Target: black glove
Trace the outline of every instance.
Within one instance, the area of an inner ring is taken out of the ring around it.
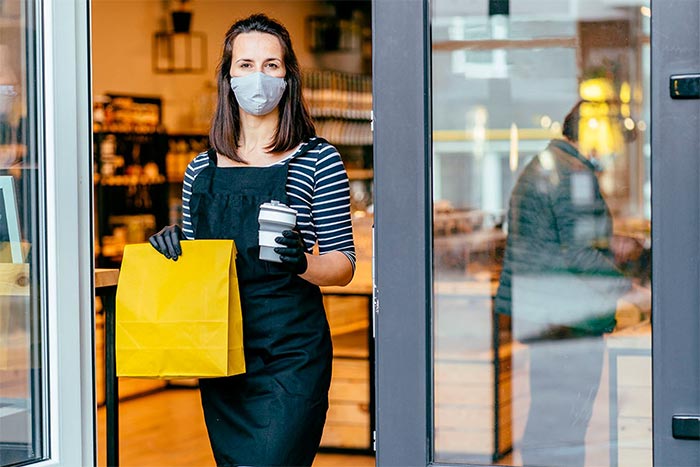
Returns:
[[[285,247],[277,247],[273,250],[279,255],[282,262],[292,272],[300,275],[306,272],[308,265],[305,245],[300,233],[290,230],[286,230],[282,232],[283,237],[278,237],[274,240]]]
[[[172,225],[164,227],[161,231],[148,238],[150,243],[156,250],[167,258],[177,261],[179,255],[182,255],[182,251],[180,241],[181,240],[186,238],[182,230],[179,225]]]

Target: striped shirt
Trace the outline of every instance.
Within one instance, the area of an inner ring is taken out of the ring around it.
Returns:
[[[356,260],[351,221],[349,182],[342,160],[336,148],[325,142],[301,155],[297,156],[302,149],[313,142],[316,138],[312,138],[309,142],[304,143],[292,155],[272,165],[289,164],[286,188],[290,206],[297,211],[297,225],[302,235],[308,252],[312,252],[314,246],[318,241],[319,253],[323,254],[333,251],[340,251],[349,259],[354,269]],[[191,221],[190,200],[195,179],[202,170],[213,164],[206,151],[194,158],[188,165],[184,176],[182,196],[183,218],[183,231],[187,239],[195,239]]]

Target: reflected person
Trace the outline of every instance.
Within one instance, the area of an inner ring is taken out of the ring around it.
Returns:
[[[524,465],[553,466],[583,466],[585,459],[585,437],[600,382],[605,347],[603,336],[615,328],[616,301],[630,286],[616,265],[613,244],[611,212],[601,193],[594,163],[577,149],[581,101],[565,116],[562,139],[555,139],[524,168],[512,191],[508,212],[508,230],[503,268],[495,301],[496,312],[511,316],[514,338],[528,345],[529,363],[530,405],[521,447]]]

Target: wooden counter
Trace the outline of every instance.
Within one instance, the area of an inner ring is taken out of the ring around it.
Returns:
[[[100,288],[105,287],[116,286],[118,281],[119,273],[119,269],[101,269],[97,268],[99,269],[95,269],[95,288]]]

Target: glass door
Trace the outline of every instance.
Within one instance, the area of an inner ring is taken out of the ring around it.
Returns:
[[[91,196],[89,84],[88,43],[88,10],[86,2],[47,2],[24,0],[1,0],[0,5],[0,466],[43,464],[73,466],[94,464],[93,350]]]
[[[46,396],[49,390],[45,342],[46,314],[41,300],[46,284],[46,276],[41,259],[45,254],[46,246],[41,234],[45,224],[45,217],[40,215],[40,203],[43,187],[40,171],[43,161],[39,154],[36,133],[38,112],[36,88],[31,85],[36,79],[37,38],[30,33],[37,21],[39,14],[33,5],[17,1],[0,3],[0,274],[2,278],[0,295],[0,465],[39,461],[47,457],[49,451]]]
[[[459,3],[437,0],[431,3],[433,254],[433,457],[436,462],[552,466],[651,465],[651,273],[649,95],[650,60],[649,41],[650,10],[648,2],[624,7],[595,2],[495,1]]]
[[[682,423],[693,427],[700,409],[692,392],[698,381],[698,271],[690,264],[698,253],[698,157],[697,100],[671,99],[669,75],[697,72],[700,41],[697,33],[699,4],[681,0],[655,8],[647,1],[437,0],[406,2],[400,10],[387,2],[375,3],[375,122],[377,354],[378,458],[380,465],[458,464],[547,466],[694,465],[700,457],[700,444],[672,429]],[[686,387],[664,384],[674,378],[688,382]],[[390,44],[403,44],[401,54]],[[677,352],[689,357],[681,364]]]

